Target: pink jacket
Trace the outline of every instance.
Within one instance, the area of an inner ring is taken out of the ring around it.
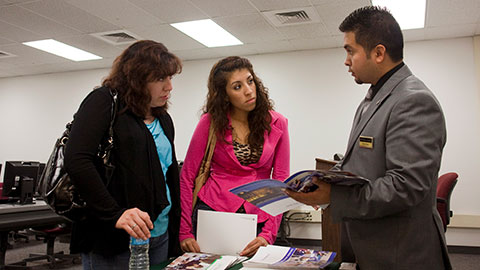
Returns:
[[[235,155],[232,144],[227,144],[222,140],[218,140],[213,154],[210,171],[210,175],[205,184],[199,192],[198,197],[216,211],[231,212],[236,212],[244,202],[246,213],[257,214],[259,223],[266,222],[259,236],[266,239],[270,244],[274,243],[281,220],[281,215],[274,217],[256,207],[233,194],[228,190],[234,187],[260,179],[273,179],[284,180],[290,175],[290,149],[287,119],[275,111],[271,111],[272,120],[270,133],[266,132],[262,156],[258,162],[247,166],[241,165]],[[180,180],[181,218],[179,239],[182,241],[187,238],[193,238],[191,217],[192,213],[192,197],[194,181],[197,174],[203,157],[207,142],[210,123],[210,114],[203,114],[193,134],[181,172]],[[232,142],[232,131],[226,130],[226,142]]]

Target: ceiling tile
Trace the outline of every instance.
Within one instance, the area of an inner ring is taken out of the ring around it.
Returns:
[[[3,6],[8,6],[21,3],[30,2],[32,1],[30,0],[0,0],[0,7]]]
[[[167,3],[172,1],[170,0],[128,0],[133,4],[144,10],[150,14],[156,17],[164,23],[172,23],[195,20],[204,19],[208,18],[208,16],[198,8],[190,3],[190,1],[184,0],[176,0],[174,5]]]
[[[423,29],[414,29],[404,30],[402,31],[404,39],[404,41],[413,41],[424,40],[425,38],[425,32],[426,34],[425,28],[421,28]]]
[[[336,0],[332,0],[328,1],[318,1],[315,6],[315,7],[321,18],[322,18],[327,30],[331,34],[335,35],[341,32],[337,29],[341,23],[349,14],[355,10],[368,4],[369,1],[364,1]]]
[[[217,17],[234,16],[256,13],[259,11],[253,6],[252,6],[248,0],[190,0],[193,4],[199,8],[206,14],[210,17],[213,18]]]
[[[349,8],[353,6],[361,7],[366,6],[370,6],[371,4],[371,0],[310,0],[311,4],[315,6],[323,5],[327,4],[328,5],[335,4],[339,6],[340,7],[345,7],[345,10],[349,11],[348,10]],[[350,12],[354,11],[354,9],[353,8]]]
[[[77,30],[82,33],[93,33],[119,29],[118,26],[112,24],[104,20],[70,4],[62,0],[45,0],[43,1],[32,2],[21,5],[21,7],[25,8],[33,12],[49,18],[57,22],[61,23]]]
[[[86,35],[81,35],[70,37],[63,38],[59,38],[58,40],[67,44],[89,52],[105,58],[111,57],[115,57],[120,54],[123,50],[123,48],[119,47],[113,45],[103,41],[90,35],[84,34]]]
[[[243,56],[251,55],[256,53],[256,51],[253,46],[246,44],[248,45],[238,46],[231,46],[219,47],[215,48],[215,51],[217,55],[216,57],[226,57],[234,55]]]
[[[172,48],[171,51],[181,59],[184,61],[193,60],[206,59],[217,58],[218,56],[217,52],[214,50],[210,48],[206,48],[190,50],[176,50]]]
[[[258,55],[259,54],[264,54],[282,52],[290,51],[295,50],[294,46],[290,41],[286,40],[281,40],[277,41],[272,41],[256,43],[255,45],[255,49]]]
[[[480,0],[436,0],[434,1],[427,2],[427,7],[426,26],[429,27],[449,25],[456,24],[477,24],[479,20],[480,16]]]
[[[247,15],[235,16],[230,17],[220,18],[214,19],[215,22],[221,26],[230,33],[236,37],[244,43],[252,43],[273,40],[279,40],[286,39],[280,32],[270,25],[262,15],[258,14],[251,14]]]
[[[205,48],[205,46],[171,26],[167,24],[162,24],[160,25],[154,25],[146,27],[136,28],[132,28],[131,31],[137,34],[146,39],[154,40],[162,43],[171,50],[181,50],[192,49]]]
[[[476,30],[477,26],[476,24],[464,24],[460,25],[452,25],[440,27],[429,27],[427,32],[425,36],[428,39],[436,39],[451,38],[458,37],[473,36]]]
[[[6,21],[10,24],[26,29],[32,32],[47,36],[51,38],[62,36],[80,34],[77,30],[63,25],[47,18],[34,13],[26,9],[22,8],[18,6],[9,6],[0,8],[0,16],[1,20]]]
[[[1,31],[2,32],[0,29],[0,36],[1,36],[3,37],[0,37],[0,45],[3,44],[10,44],[15,42],[9,39],[5,38],[1,35]]]
[[[47,38],[49,36],[41,35],[40,35],[32,31],[29,31],[6,22],[0,19],[0,35],[3,39],[7,39],[16,42],[22,42]],[[0,8],[0,14],[1,12],[1,8]]]
[[[67,2],[94,15],[119,27],[119,29],[133,27],[146,26],[161,23],[159,19],[149,13],[126,0],[100,0],[102,1],[94,0],[64,0]]]
[[[18,45],[14,44],[16,45],[11,45],[1,46],[0,49],[16,55],[16,57],[2,59],[0,65],[4,63],[10,63],[17,66],[22,66],[35,65],[49,63],[59,63],[67,61],[72,61],[46,52],[45,52],[32,48],[22,44]]]
[[[305,39],[296,39],[290,40],[296,50],[307,50],[318,49],[319,47],[324,48],[334,48],[343,47],[343,35],[339,35],[335,36],[326,36],[321,38]]]
[[[306,39],[319,38],[325,36],[330,36],[330,33],[326,29],[324,25],[320,23],[313,23],[309,24],[303,24],[280,27],[276,28],[289,39],[301,38]]]
[[[297,0],[293,1],[289,0],[249,0],[252,4],[254,6],[260,11],[266,11],[279,10],[293,8],[300,7],[304,7],[311,6],[310,1],[308,0]]]

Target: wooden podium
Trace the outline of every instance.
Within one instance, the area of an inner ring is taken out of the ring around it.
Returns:
[[[332,223],[331,219],[330,208],[328,207],[322,210],[322,219],[321,223],[322,227],[322,250],[329,251],[333,251],[337,253],[337,254],[334,260],[336,262],[341,262],[341,227],[340,223]],[[316,169],[321,170],[328,170],[338,162],[316,158]]]

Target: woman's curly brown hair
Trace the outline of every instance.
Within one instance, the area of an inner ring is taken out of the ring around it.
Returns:
[[[164,107],[150,108],[151,97],[146,85],[150,82],[154,82],[164,78],[178,74],[182,71],[182,64],[180,59],[172,53],[161,43],[150,40],[141,40],[131,45],[118,56],[114,62],[110,73],[107,78],[103,81],[102,85],[116,90],[124,101],[127,109],[131,111],[136,115],[140,117],[145,118],[150,109],[153,116],[157,116],[165,112],[168,107],[168,103]]]
[[[268,90],[254,72],[253,67],[248,59],[237,56],[231,56],[218,61],[212,68],[208,80],[208,89],[207,100],[203,110],[204,113],[209,113],[215,128],[217,135],[224,140],[226,131],[232,128],[228,125],[229,121],[227,116],[231,109],[231,104],[228,100],[226,89],[227,82],[232,72],[241,69],[247,69],[251,74],[255,83],[256,89],[256,105],[254,109],[248,113],[248,124],[250,131],[248,138],[248,142],[252,147],[257,148],[264,145],[264,131],[270,132],[271,128],[270,124],[272,119],[269,111],[273,109],[273,102],[269,99]]]

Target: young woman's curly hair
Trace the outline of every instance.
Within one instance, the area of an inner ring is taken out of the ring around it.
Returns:
[[[226,90],[227,82],[232,72],[241,69],[248,69],[252,76],[256,87],[256,107],[248,115],[248,124],[250,132],[248,136],[248,143],[253,147],[259,147],[263,145],[264,141],[264,135],[265,131],[270,132],[271,114],[268,112],[273,109],[273,102],[269,99],[268,90],[257,76],[253,70],[253,66],[248,59],[236,56],[231,56],[218,61],[212,68],[208,80],[208,89],[207,100],[205,105],[203,111],[210,114],[213,123],[217,134],[221,138],[225,138],[225,131],[232,128],[228,125],[229,121],[227,116],[232,108],[227,95]]]
[[[161,43],[150,40],[141,40],[131,45],[116,58],[114,62],[110,73],[107,78],[103,81],[102,85],[116,90],[124,101],[127,109],[131,111],[136,115],[140,117],[145,118],[149,111],[155,116],[165,112],[168,107],[168,103],[164,107],[150,108],[151,97],[146,85],[150,82],[154,82],[179,73],[182,71],[182,64],[180,59],[172,53]]]

